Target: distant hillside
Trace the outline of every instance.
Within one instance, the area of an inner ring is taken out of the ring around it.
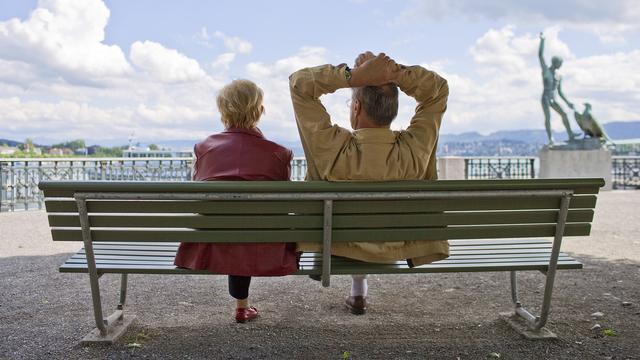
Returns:
[[[23,143],[17,141],[5,139],[0,139],[0,146],[4,146],[15,147],[19,145],[23,145]]]
[[[470,132],[458,134],[441,134],[439,142],[441,144],[452,142],[461,143],[467,142],[498,141],[503,140],[523,142],[530,144],[546,144],[547,140],[546,130],[542,129],[526,129],[524,130],[514,130],[498,131],[485,135],[475,132]],[[618,121],[604,124],[605,132],[614,140],[618,140],[640,138],[640,121],[625,122]],[[554,132],[554,138],[559,141],[567,140],[566,132],[562,131],[558,132]],[[579,130],[573,123],[572,125],[575,131]]]
[[[610,122],[604,125],[605,130],[610,137],[615,140],[631,139],[640,138],[640,121],[634,121],[632,122]]]
[[[545,129],[523,129],[519,130],[507,130],[494,132],[487,135],[483,135],[477,132],[468,132],[457,134],[440,134],[438,153],[443,154],[457,154],[466,156],[498,154],[505,155],[527,155],[536,154],[539,148],[548,142]],[[613,140],[640,139],[640,121],[615,121],[604,124],[605,130]],[[176,150],[192,150],[196,140],[159,140],[149,141],[140,139],[140,143],[145,146],[151,143],[155,143],[161,147]],[[278,141],[284,146],[293,150],[295,156],[302,157],[304,153],[300,141]],[[103,142],[91,140],[99,145],[104,146],[122,145],[127,142],[114,140]],[[13,146],[23,145],[23,142],[5,139],[0,139],[0,145]],[[554,132],[554,138],[558,141],[567,140],[565,131]],[[65,141],[68,139],[59,139],[55,141]],[[577,130],[576,124],[571,125]],[[445,148],[444,144],[448,144],[448,148]]]

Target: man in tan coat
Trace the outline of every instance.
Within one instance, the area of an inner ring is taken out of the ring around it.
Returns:
[[[352,70],[345,65],[323,65],[299,70],[290,76],[290,89],[297,123],[307,161],[307,180],[350,181],[411,180],[435,180],[437,176],[435,152],[441,120],[447,107],[448,87],[446,80],[435,73],[418,66],[400,66],[383,53],[376,56],[369,51],[358,56]],[[449,249],[447,241],[407,242],[358,242],[332,244],[331,254],[368,262],[383,263],[406,259],[412,267],[447,258]],[[320,101],[322,95],[331,93],[341,88],[351,88],[350,120],[353,131],[332,124],[330,116]],[[398,113],[398,88],[417,101],[416,110],[408,128],[402,131],[392,131],[389,126]],[[353,314],[364,314],[366,310],[367,277],[353,275],[351,294],[345,302]],[[320,244],[298,243],[299,251],[321,251]]]

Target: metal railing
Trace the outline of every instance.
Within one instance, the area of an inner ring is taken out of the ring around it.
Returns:
[[[535,178],[536,174],[535,165],[537,158],[533,157],[469,157],[465,159],[465,179],[524,179]]]
[[[36,185],[42,180],[90,180],[151,181],[186,181],[191,179],[192,158],[68,158],[26,159],[0,159],[0,211],[41,209],[43,205],[43,197]],[[524,179],[536,177],[537,157],[467,157],[465,161],[465,179]],[[612,162],[612,181],[614,189],[640,189],[640,156],[614,156]],[[306,158],[293,158],[292,164],[291,179],[295,181],[303,181],[307,170]]]
[[[93,180],[148,181],[184,181],[191,178],[192,158],[53,158],[24,158],[20,159],[0,159],[0,211],[13,211],[19,209],[28,210],[34,208],[41,209],[43,204],[43,197],[37,186],[41,180]]]
[[[640,156],[614,156],[612,159],[612,189],[640,189]]]

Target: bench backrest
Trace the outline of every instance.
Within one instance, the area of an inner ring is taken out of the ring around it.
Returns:
[[[601,179],[533,179],[529,180],[511,180],[411,181],[371,183],[288,182],[128,182],[78,181],[44,181],[39,184],[44,193],[53,241],[83,241],[81,225],[82,209],[86,203],[91,241],[209,242],[323,242],[324,229],[330,229],[332,241],[390,241],[538,237],[555,236],[563,194],[570,197],[564,236],[589,236],[598,190],[605,182]]]

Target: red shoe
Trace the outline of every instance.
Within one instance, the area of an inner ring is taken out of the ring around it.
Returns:
[[[254,307],[252,306],[248,308],[237,308],[236,311],[235,316],[236,322],[240,323],[244,323],[248,321],[250,321],[258,317],[258,310]]]

